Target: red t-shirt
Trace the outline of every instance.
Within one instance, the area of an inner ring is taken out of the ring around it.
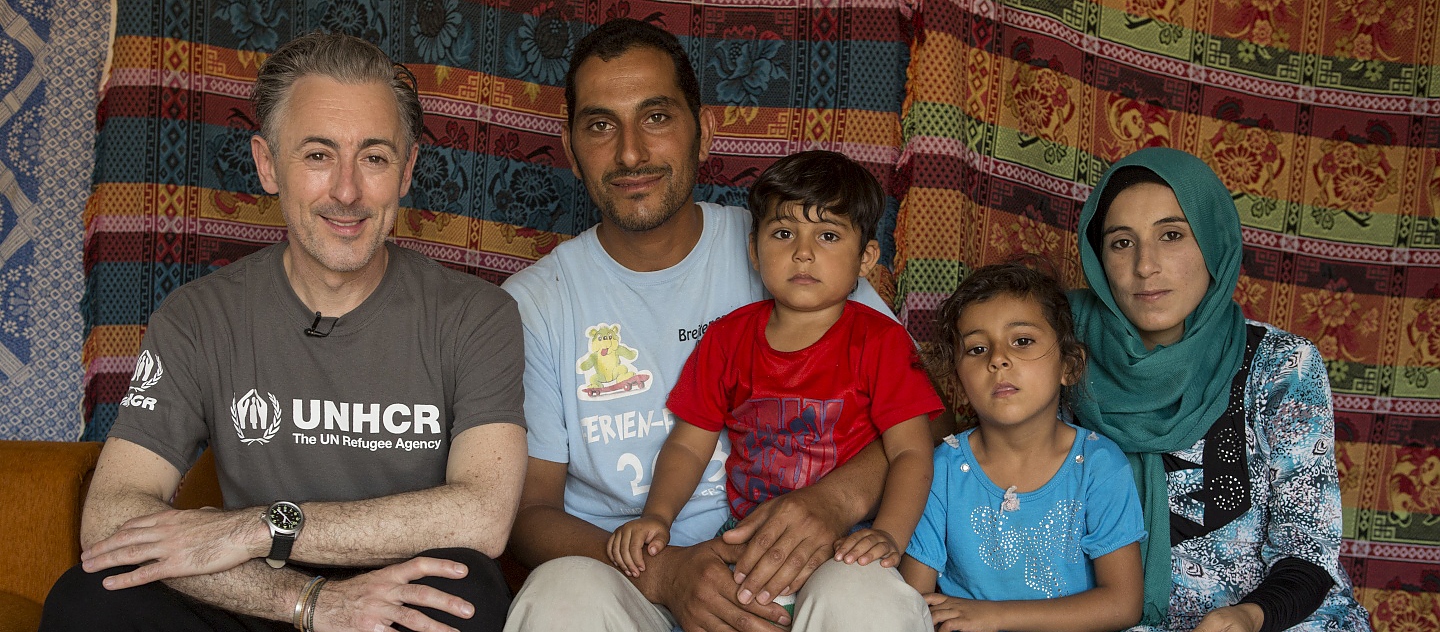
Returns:
[[[777,352],[768,345],[764,332],[774,305],[768,299],[742,307],[713,322],[686,363],[668,398],[668,409],[679,418],[707,431],[728,430],[733,449],[727,460],[727,491],[732,514],[741,519],[767,499],[812,484],[846,461],[894,425],[920,415],[933,415],[944,408],[921,367],[913,341],[899,323],[860,303],[848,301],[840,318],[815,344],[795,352]]]

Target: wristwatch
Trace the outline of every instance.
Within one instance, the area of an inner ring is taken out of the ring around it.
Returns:
[[[272,539],[272,547],[265,561],[273,568],[282,568],[288,561],[294,541],[304,524],[304,515],[300,507],[294,503],[285,501],[277,501],[262,513],[262,520],[268,528]]]

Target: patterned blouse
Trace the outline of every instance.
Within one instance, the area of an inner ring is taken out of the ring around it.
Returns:
[[[1370,630],[1367,612],[1354,598],[1349,579],[1338,562],[1341,533],[1341,501],[1334,449],[1334,419],[1327,373],[1318,350],[1307,340],[1263,323],[1249,321],[1245,361],[1233,381],[1229,408],[1196,446],[1165,455],[1171,515],[1173,589],[1168,617],[1161,629],[1141,625],[1132,630],[1192,630],[1208,611],[1237,603],[1259,585],[1272,565],[1286,556],[1308,561],[1328,572],[1335,581],[1320,608],[1292,630]]]

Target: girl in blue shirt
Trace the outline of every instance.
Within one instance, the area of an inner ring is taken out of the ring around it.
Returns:
[[[978,426],[944,441],[934,455],[934,480],[926,507],[899,568],[908,583],[924,594],[938,631],[1115,630],[1135,624],[1140,619],[1143,582],[1139,543],[1146,538],[1137,493],[1127,458],[1111,440],[1063,421],[1058,414],[1068,392],[1084,375],[1086,350],[1075,336],[1069,302],[1055,277],[1015,261],[977,269],[942,306],[937,317],[939,336],[931,362],[945,387],[958,385],[980,420]]]

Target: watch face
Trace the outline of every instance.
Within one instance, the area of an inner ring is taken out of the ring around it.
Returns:
[[[276,503],[269,509],[268,516],[269,522],[278,529],[286,531],[294,531],[299,528],[303,519],[301,511],[296,505],[289,503]]]

